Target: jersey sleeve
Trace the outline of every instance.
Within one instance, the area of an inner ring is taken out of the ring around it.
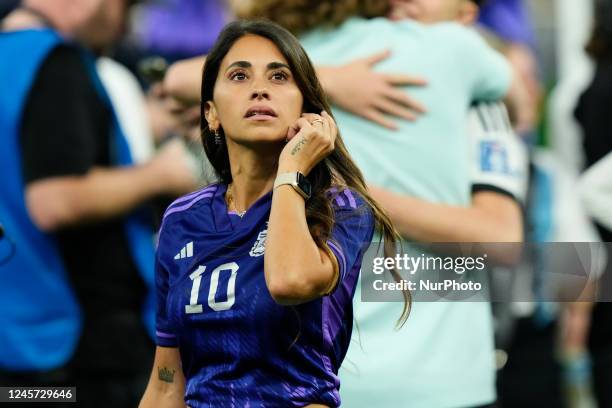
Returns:
[[[472,193],[480,191],[492,191],[501,193],[512,197],[521,204],[525,204],[528,186],[528,159],[526,147],[512,129],[505,106],[500,102],[480,103],[472,107],[468,116],[468,137],[470,138],[471,176]]]
[[[156,345],[164,347],[177,347],[178,343],[175,331],[170,322],[167,309],[167,305],[169,284],[169,273],[168,269],[165,265],[164,259],[165,241],[167,238],[167,233],[160,231],[158,246],[156,253],[155,273],[156,289]]]
[[[348,273],[352,269],[360,264],[363,253],[371,243],[375,227],[373,214],[371,209],[367,203],[355,192],[348,189],[338,191],[334,191],[331,195],[335,212],[335,223],[330,239],[326,242],[335,256],[339,267],[339,276],[338,283],[342,282]]]

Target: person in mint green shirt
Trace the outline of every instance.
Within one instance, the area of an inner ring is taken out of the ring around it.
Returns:
[[[472,158],[469,153],[471,140],[466,131],[468,111],[475,101],[498,101],[509,92],[512,72],[503,57],[487,46],[477,33],[456,22],[467,24],[477,17],[477,2],[466,0],[413,0],[411,6],[426,25],[413,20],[392,21],[382,16],[393,15],[391,9],[377,15],[366,2],[314,1],[309,3],[308,18],[295,18],[301,12],[298,2],[265,0],[257,2],[250,15],[270,18],[301,34],[301,42],[315,64],[322,66],[342,65],[385,49],[391,49],[391,56],[377,64],[375,69],[380,72],[403,72],[426,78],[428,86],[410,89],[410,95],[427,107],[427,113],[414,122],[398,121],[398,132],[390,130],[336,107],[334,113],[349,150],[364,173],[373,193],[383,201],[396,226],[407,239],[426,241],[520,241],[521,234],[519,205],[510,197],[492,197],[493,191],[477,196],[473,194]],[[492,319],[488,302],[414,302],[407,323],[399,330],[393,330],[402,310],[402,303],[362,303],[359,285],[355,297],[355,315],[358,327],[340,373],[342,404],[349,407],[421,407],[426,408],[467,407],[491,404],[495,399],[495,374]],[[481,222],[478,216],[485,214],[482,203],[492,215],[510,214],[507,225]],[[368,83],[355,83],[355,87],[367,87]]]
[[[466,115],[472,102],[480,100],[498,100],[507,93],[510,83],[510,70],[502,56],[491,50],[477,34],[457,24],[449,23],[428,26],[412,21],[391,22],[386,19],[351,18],[333,31],[322,30],[312,31],[302,36],[302,44],[316,64],[341,64],[372,53],[384,45],[392,50],[392,57],[378,64],[377,69],[401,72],[402,68],[427,78],[428,86],[410,90],[411,95],[427,107],[427,113],[414,122],[399,122],[399,131],[392,132],[340,109],[333,110],[348,148],[376,193],[388,203],[386,207],[401,232],[419,233],[402,227],[395,214],[408,211],[394,206],[402,196],[413,197],[432,203],[468,207],[472,201],[469,147],[469,140],[466,130]],[[393,330],[403,304],[394,302],[373,303],[361,302],[361,285],[355,295],[355,315],[358,327],[340,373],[342,402],[349,407],[381,406],[387,408],[413,407],[436,408],[477,406],[495,402],[495,373],[492,318],[489,304],[485,302],[414,302],[407,323],[399,330]],[[467,220],[457,218],[454,223],[463,226]]]

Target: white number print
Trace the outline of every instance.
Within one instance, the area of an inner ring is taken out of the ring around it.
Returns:
[[[234,262],[230,262],[221,265],[214,269],[211,274],[210,285],[208,296],[208,306],[215,311],[223,311],[231,309],[235,302],[235,288],[237,272],[239,268],[238,264]],[[202,275],[207,268],[204,266],[199,266],[194,272],[190,274],[190,278],[193,282],[191,292],[190,303],[184,307],[186,314],[194,314],[203,312],[203,308],[202,304],[198,304],[198,297]],[[226,300],[221,302],[216,302],[215,297],[218,289],[220,272],[226,270],[230,270],[230,277],[228,281],[226,293]]]
[[[202,313],[203,309],[201,304],[197,304],[198,297],[200,286],[201,280],[201,276],[204,272],[206,268],[205,266],[199,266],[194,272],[190,274],[190,278],[193,282],[191,292],[190,300],[190,304],[185,306],[185,310],[186,314]]]

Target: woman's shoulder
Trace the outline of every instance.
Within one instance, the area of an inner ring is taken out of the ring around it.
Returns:
[[[212,223],[211,212],[207,210],[203,211],[201,209],[208,209],[212,207],[210,204],[217,191],[220,187],[220,184],[212,184],[198,190],[178,198],[168,206],[163,216],[158,234],[159,241],[174,240],[181,236],[191,229],[207,229]]]
[[[163,216],[164,221],[169,217],[178,214],[184,213],[195,207],[196,205],[211,201],[220,186],[220,183],[214,183],[178,198],[171,203],[167,208]]]
[[[371,208],[361,193],[359,193],[356,189],[341,185],[334,185],[325,192],[331,201],[334,208],[336,209],[352,211],[357,210],[366,210]]]
[[[345,186],[332,186],[327,192],[334,211],[334,222],[336,226],[342,226],[341,229],[348,231],[363,231],[368,240],[371,239],[373,233],[376,227],[376,219],[374,210],[363,194],[356,189]]]

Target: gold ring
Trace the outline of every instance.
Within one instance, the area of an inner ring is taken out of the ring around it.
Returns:
[[[323,119],[316,119],[312,121],[311,124],[312,125],[314,125],[316,123],[324,123]]]

